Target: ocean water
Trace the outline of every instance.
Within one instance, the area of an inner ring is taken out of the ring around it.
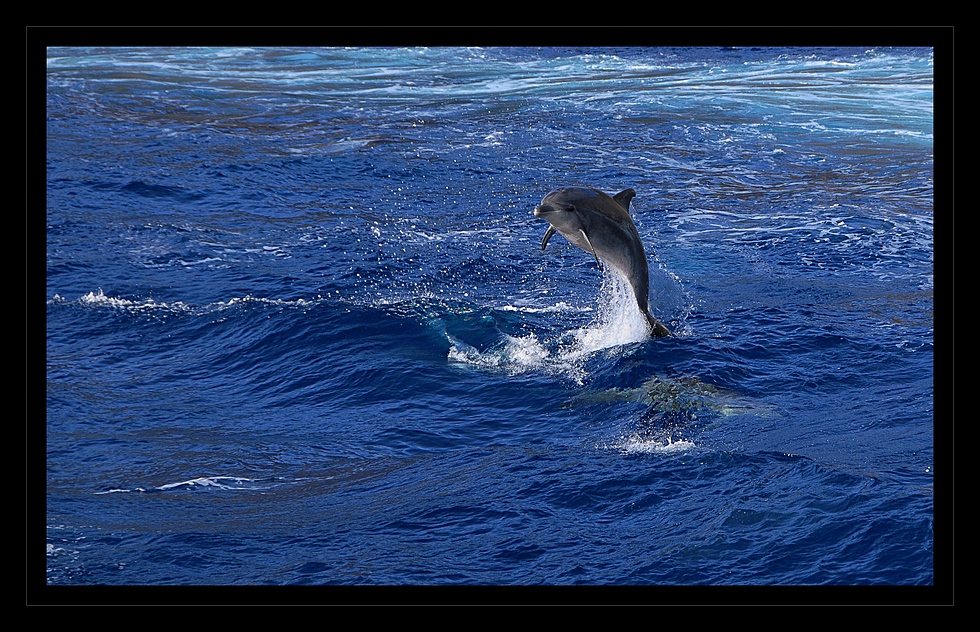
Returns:
[[[251,48],[48,48],[46,52],[46,583],[50,586],[275,585],[478,586],[929,586],[934,584],[934,56],[931,48]],[[531,212],[549,191],[568,184],[637,192],[630,211],[649,255],[652,310],[675,334],[650,340],[624,282],[558,235],[541,250],[546,224]]]

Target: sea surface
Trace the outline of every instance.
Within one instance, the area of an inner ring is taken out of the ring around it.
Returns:
[[[926,586],[934,584],[934,54],[932,48],[463,48],[52,47],[46,55],[46,584],[54,586],[268,585],[481,586]],[[547,224],[531,212],[550,190],[570,185],[637,192],[630,211],[649,256],[652,311],[674,334],[651,340],[624,282],[559,235],[540,248]]]

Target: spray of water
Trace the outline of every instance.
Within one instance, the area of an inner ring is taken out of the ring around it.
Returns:
[[[575,333],[577,353],[587,355],[602,349],[643,341],[650,337],[646,319],[637,306],[631,286],[624,277],[606,267],[599,295],[596,317],[589,325]]]
[[[586,360],[598,351],[644,341],[649,338],[646,320],[638,308],[631,288],[627,280],[617,273],[607,269],[604,274],[594,318],[589,324],[582,328],[563,333],[557,340],[543,342],[534,334],[523,336],[504,336],[501,344],[482,352],[446,333],[450,342],[449,359],[452,363],[514,374],[541,372],[562,375],[582,384],[587,376]]]

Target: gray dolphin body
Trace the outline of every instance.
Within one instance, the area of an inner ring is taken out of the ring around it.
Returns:
[[[572,244],[594,255],[598,264],[600,259],[625,277],[632,287],[638,307],[647,318],[652,335],[657,337],[669,335],[669,330],[649,312],[648,303],[649,288],[648,263],[643,246],[635,226],[627,211],[636,192],[630,187],[612,197],[598,190],[582,187],[567,187],[550,192],[534,210],[534,215],[550,223],[542,241],[542,249],[546,248],[548,241],[558,231]]]

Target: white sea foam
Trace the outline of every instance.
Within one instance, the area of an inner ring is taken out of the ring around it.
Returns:
[[[638,435],[631,435],[601,447],[622,451],[627,454],[672,454],[685,452],[697,448],[696,444],[686,440],[680,440],[674,441],[669,438],[656,438],[642,437]]]

